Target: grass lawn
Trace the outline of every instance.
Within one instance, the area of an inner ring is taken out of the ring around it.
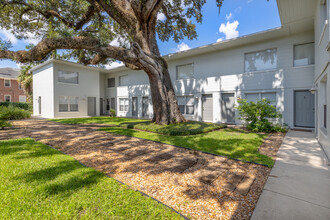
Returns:
[[[220,129],[225,127],[225,125],[219,124],[210,123],[193,121],[189,121],[185,123],[176,124],[168,125],[159,125],[154,123],[149,120],[134,119],[130,118],[106,117],[92,117],[90,118],[81,118],[59,119],[50,119],[53,121],[68,124],[105,124],[114,125],[126,128],[143,130],[161,134],[174,136],[191,135],[209,132],[211,131]]]
[[[101,128],[101,130],[118,134],[126,135],[160,142],[183,147],[205,152],[213,153],[219,155],[223,155],[232,158],[264,164],[272,167],[275,161],[271,158],[258,152],[258,148],[262,143],[263,139],[268,135],[247,132],[240,129],[233,129],[231,128],[223,129],[206,133],[188,136],[169,136],[131,129],[127,129],[119,127],[111,127],[107,128]]]
[[[47,146],[28,138],[14,140],[0,141],[0,219],[110,219],[180,219],[180,216],[165,206],[158,203],[150,198],[145,197],[140,193],[129,189],[125,186],[120,184],[113,179],[109,178],[104,174],[93,169],[85,167],[72,158],[57,151]]]

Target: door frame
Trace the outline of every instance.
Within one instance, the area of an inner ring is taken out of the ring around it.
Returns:
[[[228,91],[229,92],[220,92],[221,104],[220,102],[221,106],[223,105],[223,95],[233,94],[234,102],[234,106],[235,108],[236,100],[236,94],[233,90],[232,92]],[[223,116],[222,109],[222,107],[220,109],[221,111],[221,123],[229,124],[234,125],[236,124],[235,116],[236,118],[236,112],[234,108],[234,120],[233,122],[229,122],[225,120],[224,119],[222,116]]]
[[[205,94],[201,94],[201,105],[202,109],[201,114],[202,121],[209,122],[213,122],[214,113],[213,108],[214,107],[213,104],[213,93],[203,93]],[[205,121],[204,118],[203,109],[204,105],[203,101],[204,103],[203,98],[205,96],[210,96],[212,99],[212,120],[208,121],[210,120]]]
[[[299,89],[297,90],[293,90],[293,106],[294,104],[293,109],[293,127],[302,128],[308,128],[312,129],[315,128],[315,124],[316,120],[315,115],[316,115],[315,108],[315,94],[311,94],[313,95],[314,95],[314,125],[312,126],[297,126],[296,123],[296,109],[297,111],[296,104],[296,92],[309,92],[311,93],[310,90],[306,89]]]
[[[136,96],[132,97],[132,117],[138,117],[138,98],[139,97]],[[136,100],[136,115],[133,114],[133,109],[134,111],[133,106],[134,100]]]

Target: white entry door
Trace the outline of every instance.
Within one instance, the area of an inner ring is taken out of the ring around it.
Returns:
[[[309,127],[313,128],[315,125],[315,111],[314,94],[313,94],[309,91],[295,91],[295,126],[298,127]]]
[[[203,95],[202,96],[202,115],[203,121],[210,122],[214,121],[213,120],[213,98],[212,94],[205,94]]]

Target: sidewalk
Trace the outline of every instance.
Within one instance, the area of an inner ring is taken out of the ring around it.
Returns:
[[[278,157],[264,188],[251,219],[253,220],[290,219],[326,220],[330,219],[330,166],[327,165],[325,156],[313,133],[296,131],[289,131],[286,136],[278,153]]]

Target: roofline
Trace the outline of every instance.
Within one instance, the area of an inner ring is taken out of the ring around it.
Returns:
[[[53,63],[64,64],[78,67],[83,68],[89,69],[94,71],[106,73],[110,71],[107,69],[96,67],[91,66],[87,66],[82,64],[70,61],[63,60],[57,59],[50,59],[30,69],[29,72],[33,72],[49,64]]]

